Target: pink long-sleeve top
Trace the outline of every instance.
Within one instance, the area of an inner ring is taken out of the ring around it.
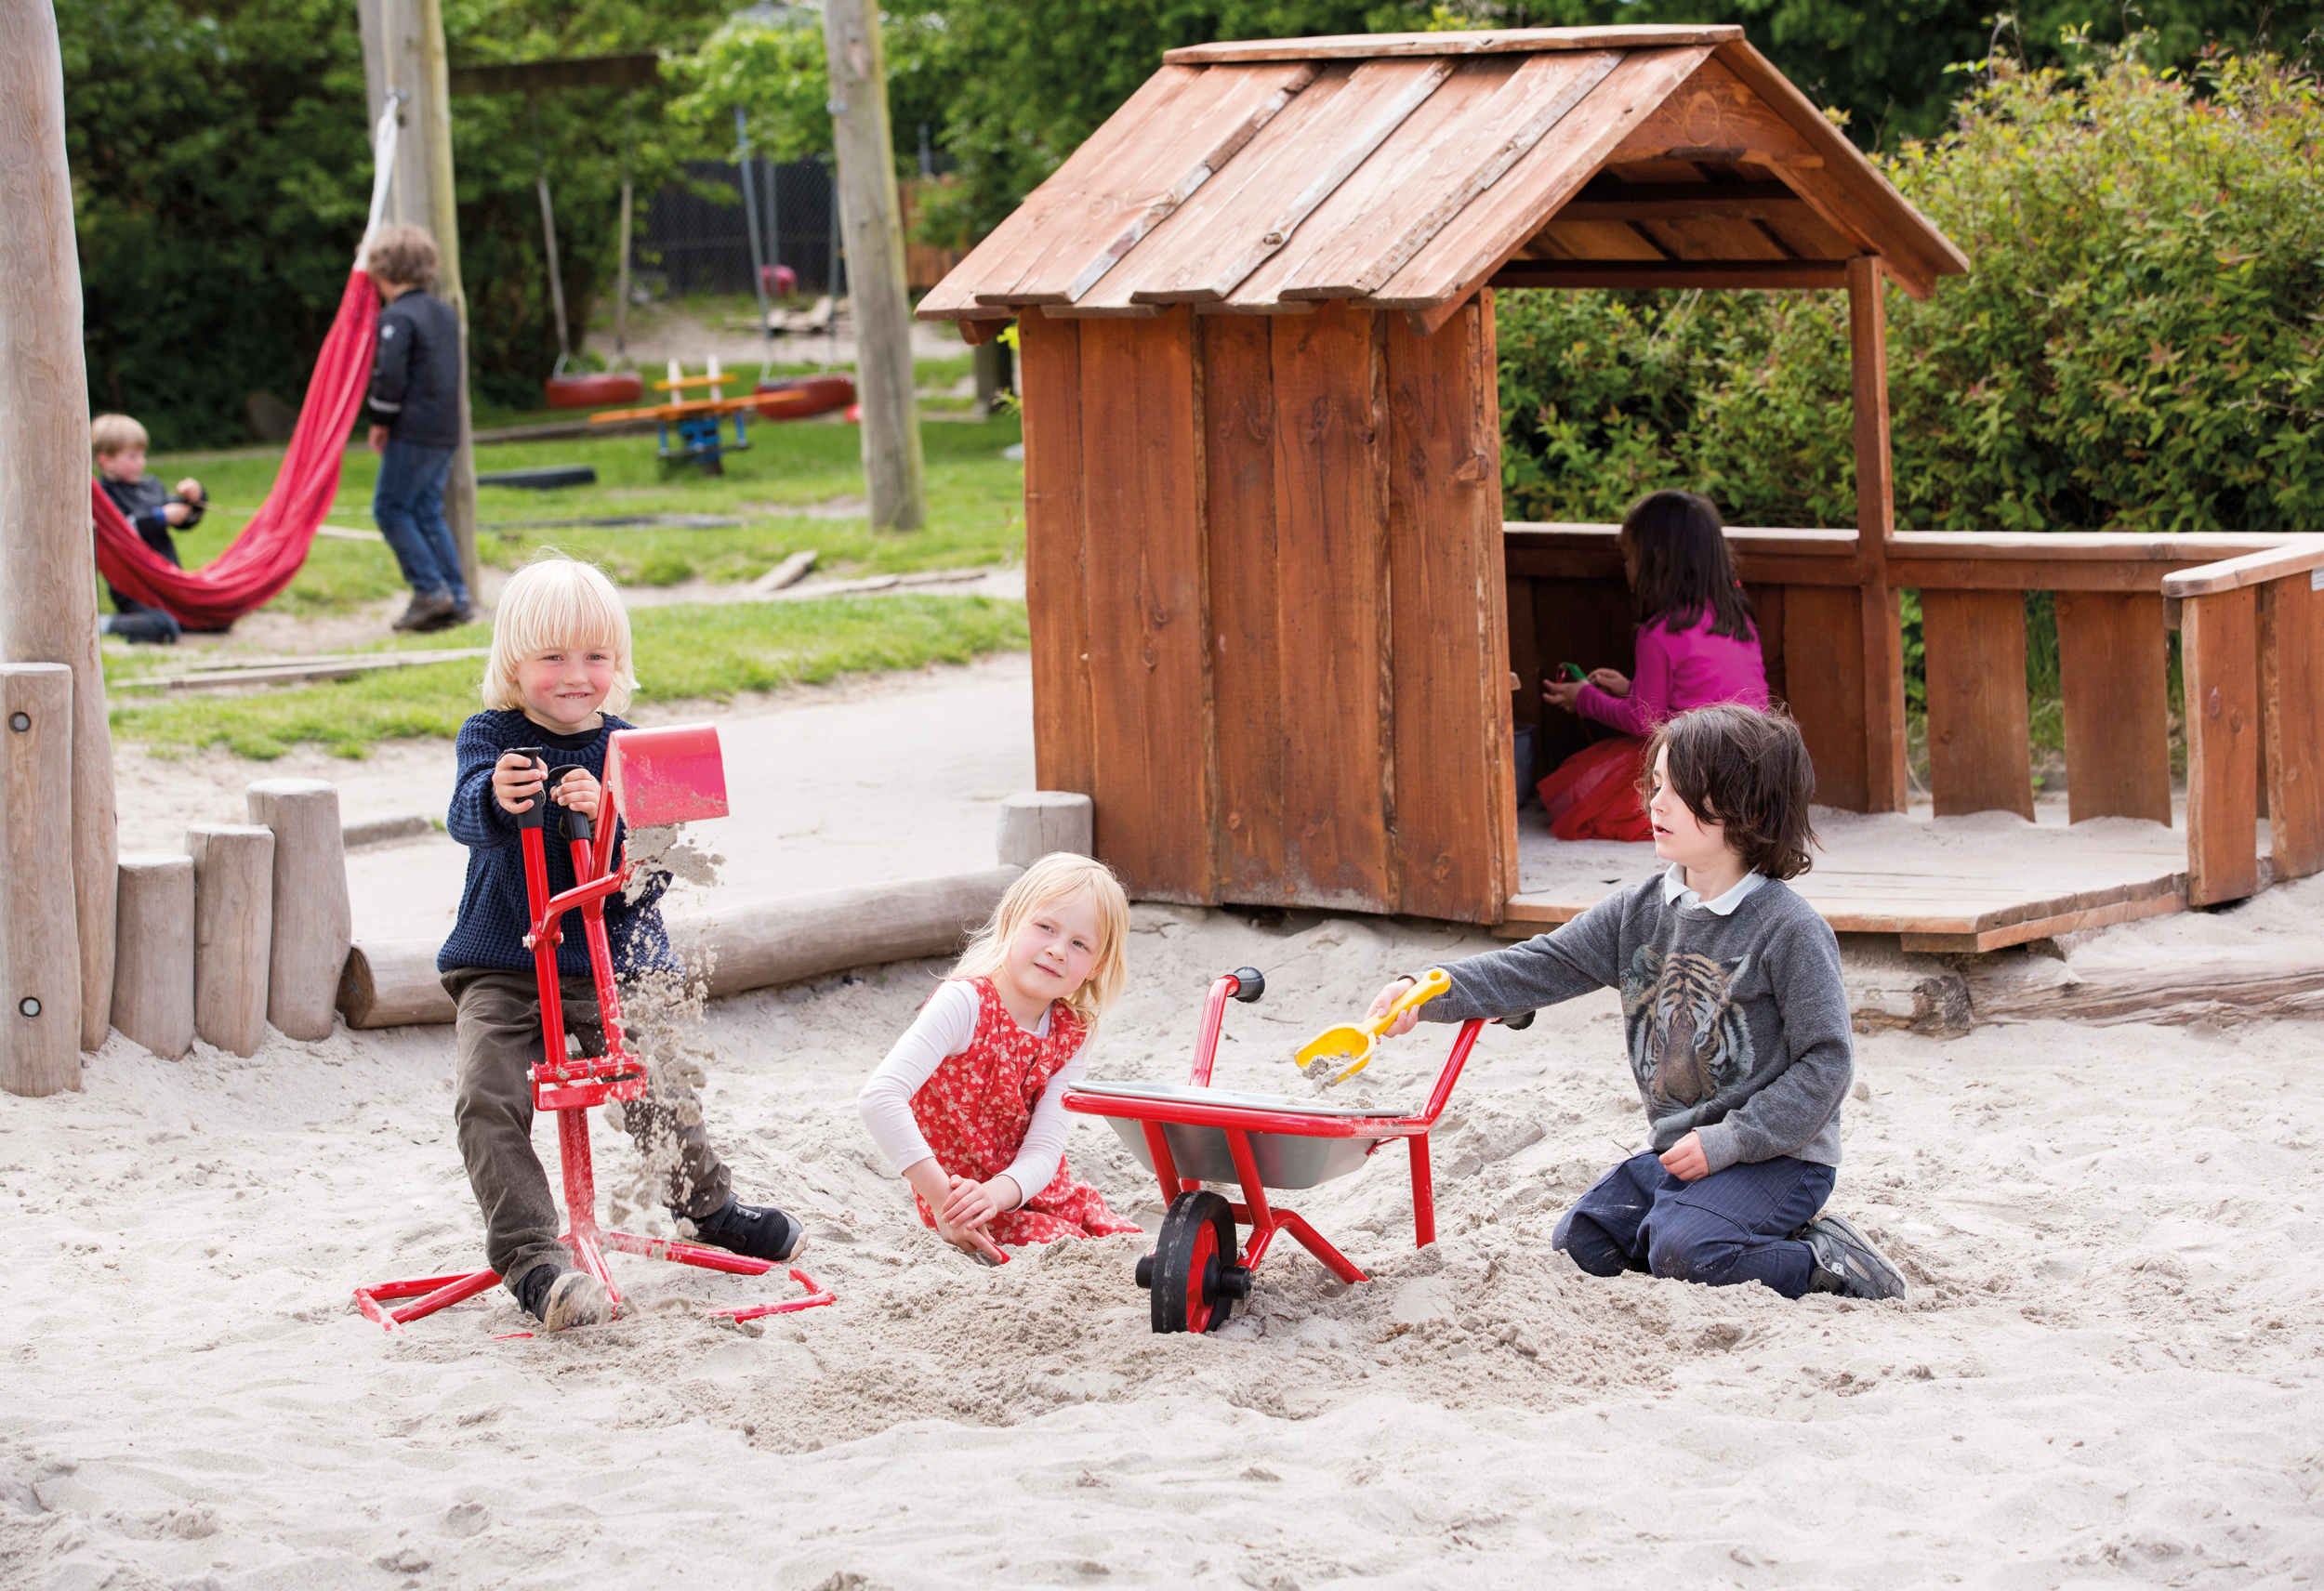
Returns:
[[[1578,694],[1577,708],[1583,716],[1623,733],[1644,737],[1673,714],[1703,706],[1731,703],[1763,709],[1770,701],[1759,639],[1742,640],[1711,633],[1716,614],[1707,608],[1697,624],[1673,635],[1659,616],[1649,619],[1637,634],[1634,674],[1630,695],[1618,698],[1587,683]]]

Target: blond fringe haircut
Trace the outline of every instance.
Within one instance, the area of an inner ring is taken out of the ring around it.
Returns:
[[[132,417],[118,414],[102,414],[92,418],[90,431],[93,455],[99,459],[111,457],[132,448],[144,449],[150,446],[149,437],[145,427]]]
[[[629,617],[613,584],[599,567],[545,548],[513,576],[500,594],[494,624],[494,636],[480,694],[487,709],[522,710],[525,704],[517,679],[517,668],[525,660],[548,651],[601,646],[614,653],[615,679],[603,709],[617,715],[627,708],[637,685],[632,664],[632,636]]]
[[[1055,851],[1037,860],[1010,888],[987,922],[974,933],[950,973],[953,978],[991,977],[1005,965],[1008,945],[1025,922],[1045,907],[1087,892],[1097,904],[1102,941],[1086,981],[1065,1002],[1088,1032],[1093,1032],[1100,1018],[1119,997],[1126,980],[1126,941],[1129,930],[1129,904],[1120,883],[1106,865],[1087,856]]]

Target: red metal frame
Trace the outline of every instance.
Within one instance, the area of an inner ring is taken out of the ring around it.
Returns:
[[[649,1085],[644,1065],[627,1046],[603,914],[603,900],[627,881],[627,861],[608,873],[611,840],[568,839],[577,887],[552,898],[548,892],[544,826],[525,826],[521,835],[532,924],[523,942],[534,953],[542,1016],[544,1061],[532,1070],[535,1109],[556,1113],[569,1229],[561,1237],[579,1267],[601,1281],[617,1312],[622,1295],[604,1256],[606,1249],[736,1275],[761,1275],[774,1269],[775,1263],[680,1241],[646,1238],[599,1225],[586,1111],[601,1103],[641,1098]],[[577,909],[582,917],[607,1049],[601,1058],[568,1058],[557,955],[562,916]],[[353,1290],[363,1315],[390,1332],[485,1291],[501,1280],[495,1271],[484,1271],[391,1282]],[[787,1271],[808,1296],[706,1312],[740,1321],[831,1305],[835,1296],[800,1269]],[[685,726],[684,751],[697,765],[706,755],[716,776],[716,809],[724,811],[724,790],[714,728]],[[621,743],[634,735],[673,740],[674,730],[623,731],[614,736],[607,760],[618,766]],[[601,811],[601,835],[611,836],[616,824]],[[392,1301],[408,1298],[417,1301],[393,1309]]]
[[[1366,1275],[1295,1213],[1271,1205],[1260,1178],[1248,1135],[1254,1131],[1318,1137],[1372,1138],[1379,1145],[1400,1137],[1407,1141],[1417,1247],[1435,1242],[1434,1208],[1427,1135],[1442,1113],[1484,1024],[1482,1018],[1463,1022],[1423,1110],[1416,1114],[1369,1117],[1323,1117],[1224,1104],[1211,1105],[1180,1099],[1143,1099],[1068,1090],[1062,1098],[1067,1111],[1141,1122],[1166,1209],[1181,1193],[1199,1190],[1201,1182],[1180,1177],[1161,1126],[1168,1124],[1221,1127],[1242,1186],[1243,1201],[1232,1205],[1235,1218],[1252,1229],[1239,1263],[1255,1269],[1279,1232],[1288,1234],[1343,1282],[1365,1282]],[[1190,1076],[1193,1086],[1208,1087],[1226,1002],[1241,990],[1239,979],[1229,973],[1213,981],[1206,1003]]]

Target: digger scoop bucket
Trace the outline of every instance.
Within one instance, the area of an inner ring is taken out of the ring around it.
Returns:
[[[630,827],[659,826],[727,815],[729,810],[721,754],[716,727],[707,723],[621,730],[613,735],[606,756],[603,782],[615,809]]]

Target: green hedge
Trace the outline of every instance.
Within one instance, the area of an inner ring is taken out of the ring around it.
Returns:
[[[2127,53],[2094,54],[2087,72],[1997,71],[1962,103],[1959,131],[1936,142],[1910,143],[1885,168],[1902,191],[1972,258],[1972,274],[1944,281],[1929,303],[1888,295],[1898,521],[1910,530],[2093,530],[2273,532],[2315,529],[2324,493],[2324,454],[2311,445],[2324,395],[2324,110],[2315,82],[2265,58],[2212,57],[2192,77],[2156,72]],[[1611,519],[1641,491],[1679,484],[1709,492],[1734,523],[1846,526],[1855,519],[1844,300],[1839,294],[1688,294],[1510,293],[1498,305],[1510,512],[1533,519]]]

